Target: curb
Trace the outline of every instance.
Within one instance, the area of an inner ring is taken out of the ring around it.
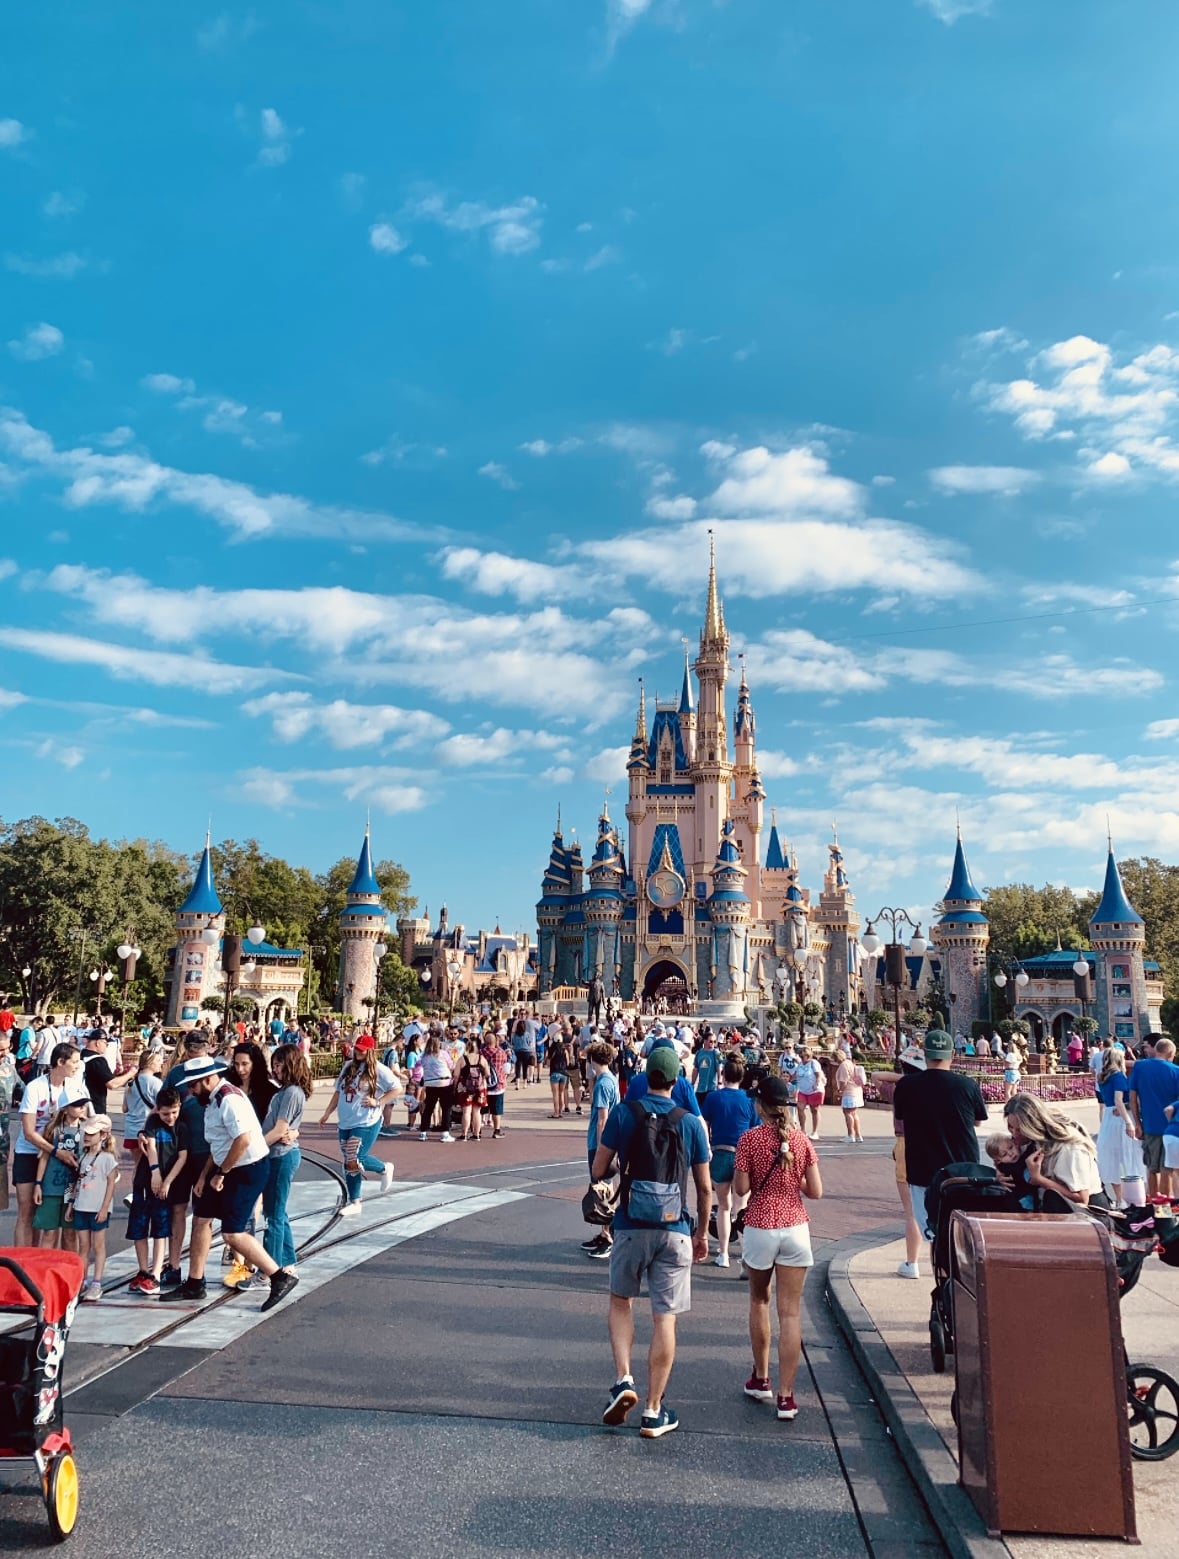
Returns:
[[[990,1537],[976,1509],[958,1483],[958,1466],[854,1289],[849,1272],[851,1261],[864,1250],[894,1241],[901,1230],[882,1235],[879,1231],[853,1236],[838,1243],[830,1257],[825,1295],[837,1325],[869,1386],[904,1463],[952,1559],[1012,1559],[1011,1551],[1002,1540]]]

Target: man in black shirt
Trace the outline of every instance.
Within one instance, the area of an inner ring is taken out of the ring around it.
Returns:
[[[114,1082],[136,1070],[134,1065],[116,1072],[110,1064],[108,1036],[105,1030],[99,1028],[90,1032],[86,1040],[83,1055],[83,1073],[86,1086],[96,1114],[107,1114],[107,1090]]]
[[[923,1044],[927,1070],[902,1076],[894,1091],[894,1118],[905,1145],[905,1170],[917,1223],[931,1241],[934,1233],[928,1229],[925,1210],[925,1192],[936,1173],[952,1163],[979,1161],[979,1147],[975,1127],[988,1119],[988,1110],[976,1081],[952,1070],[953,1040],[944,1030],[928,1030]]]

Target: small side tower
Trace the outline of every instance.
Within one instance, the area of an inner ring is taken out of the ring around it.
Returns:
[[[585,981],[601,976],[608,994],[614,990],[615,981],[621,975],[621,955],[619,931],[623,906],[622,885],[625,873],[617,835],[604,804],[599,821],[597,842],[588,872],[591,885],[585,899],[585,948],[582,967]]]
[[[366,825],[364,840],[353,879],[346,896],[346,904],[338,919],[341,942],[337,1006],[343,1014],[354,1019],[362,1019],[368,1016],[371,1009],[365,1005],[365,998],[375,996],[377,968],[375,946],[390,935],[390,917],[381,900],[381,890],[373,867],[369,829]]]
[[[205,998],[219,992],[221,976],[218,949],[225,926],[226,916],[214,882],[209,833],[189,892],[176,914],[177,942],[173,958],[172,978],[168,996],[166,1023],[171,1027],[190,1029],[201,1020],[201,1004]],[[204,938],[206,932],[217,933],[209,941]]]
[[[828,944],[826,958],[826,993],[837,1019],[854,1010],[859,988],[859,973],[857,955],[860,924],[836,831],[833,825],[833,839],[828,847],[829,861],[816,919],[826,932]]]
[[[560,930],[571,908],[569,874],[559,811],[549,859],[542,882],[542,898],[537,902],[539,989],[540,996],[547,996],[554,986],[565,983],[567,973],[562,956]]]
[[[734,839],[735,829],[731,819],[726,819],[722,827],[722,836],[712,874],[714,889],[707,903],[712,929],[712,940],[709,973],[714,999],[742,1008],[750,977],[749,931],[751,914],[750,901],[743,888],[747,872]]]
[[[1124,1041],[1136,1040],[1150,1031],[1144,965],[1146,931],[1143,919],[1129,903],[1121,878],[1110,838],[1102,897],[1089,923],[1091,945],[1096,956],[1095,1016],[1102,1036],[1109,1034]]]
[[[954,1031],[969,1034],[973,1023],[984,1018],[987,1008],[987,949],[989,942],[989,924],[983,910],[984,900],[972,882],[965,858],[961,833],[959,828],[950,882],[941,905],[942,914],[932,929],[932,940],[940,958],[943,985],[950,1011],[949,1021]]]

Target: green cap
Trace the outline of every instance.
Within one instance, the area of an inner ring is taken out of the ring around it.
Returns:
[[[927,1060],[947,1060],[953,1058],[953,1039],[948,1032],[938,1029],[932,1029],[926,1032],[924,1040],[924,1052]]]
[[[680,1073],[680,1062],[677,1053],[669,1046],[660,1045],[655,1047],[647,1058],[646,1067],[646,1074],[653,1082],[657,1081],[665,1085],[674,1084]]]

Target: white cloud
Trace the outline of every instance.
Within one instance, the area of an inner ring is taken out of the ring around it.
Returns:
[[[60,354],[64,347],[65,339],[61,330],[49,323],[42,322],[36,325],[28,327],[22,337],[8,342],[9,351],[15,357],[24,361],[37,361]]]
[[[799,761],[785,754],[769,749],[758,749],[756,756],[758,768],[763,778],[770,780],[791,777],[799,773],[802,766]]]
[[[1131,474],[1131,465],[1129,459],[1124,455],[1116,451],[1110,451],[1091,461],[1086,468],[1089,473],[1096,477],[1111,479],[1119,479]]]
[[[258,153],[258,163],[263,166],[278,166],[288,161],[291,153],[290,132],[275,109],[267,107],[260,111],[260,128],[263,144]]]
[[[1107,608],[1132,606],[1135,600],[1134,593],[1125,589],[1068,582],[1047,582],[1024,586],[1023,593],[1028,600],[1037,604],[1050,604],[1061,601],[1075,603],[1082,607]]]
[[[409,246],[410,240],[398,231],[392,224],[383,221],[373,224],[369,229],[369,242],[374,251],[381,254],[395,255],[401,252]]]
[[[271,719],[275,739],[289,743],[314,735],[320,736],[336,750],[348,750],[390,741],[393,748],[403,748],[438,739],[449,730],[449,722],[427,711],[406,709],[392,705],[361,705],[338,699],[318,704],[308,691],[271,692],[245,703],[242,711],[251,716]]]
[[[14,118],[2,118],[0,122],[0,149],[13,149],[27,142],[31,137],[31,132],[18,120]]]
[[[832,474],[826,458],[807,445],[775,453],[762,446],[734,452],[727,457],[713,455],[728,472],[709,500],[715,510],[723,514],[819,514],[849,517],[862,512],[864,496],[859,484]]]
[[[84,205],[84,196],[77,193],[67,193],[60,191],[52,191],[42,203],[42,213],[49,218],[64,218],[76,214]]]
[[[757,641],[746,646],[745,662],[754,685],[764,685],[776,690],[831,694],[880,690],[887,685],[887,676],[875,667],[870,659],[860,660],[852,650],[832,644],[803,629],[770,630]]]
[[[245,798],[275,809],[282,809],[291,805],[295,799],[294,787],[284,776],[263,768],[255,768],[244,775],[240,793]]]
[[[505,255],[520,255],[538,247],[544,210],[536,197],[524,196],[509,204],[495,207],[480,201],[464,201],[451,206],[441,193],[429,193],[408,202],[404,213],[410,221],[431,221],[451,231],[467,234],[486,232],[493,252]]]
[[[168,373],[152,373],[143,377],[140,382],[143,386],[157,393],[169,395],[194,393],[196,388],[194,381]]]
[[[118,679],[146,682],[158,686],[181,687],[212,694],[227,694],[250,690],[264,684],[286,678],[288,674],[269,669],[227,664],[201,656],[152,650],[134,649],[69,634],[4,627],[0,627],[0,644],[61,664],[97,666]]]
[[[0,407],[0,451],[30,469],[61,479],[65,504],[74,509],[106,504],[139,513],[156,503],[188,509],[206,515],[244,541],[274,534],[359,539],[442,539],[438,534],[387,516],[330,505],[320,505],[291,494],[263,494],[248,484],[207,473],[190,473],[159,464],[147,456],[126,451],[102,455],[85,446],[59,450],[47,434],[31,425],[20,411]]]
[[[662,341],[657,344],[660,351],[667,356],[677,355],[682,351],[688,340],[688,333],[683,327],[672,327]]]
[[[951,25],[964,16],[985,15],[990,12],[992,0],[917,0],[918,5],[929,11],[946,25]]]
[[[120,425],[107,433],[100,435],[97,441],[105,448],[112,449],[118,449],[123,448],[134,440],[134,431],[130,426]]]
[[[544,458],[551,454],[564,454],[574,452],[582,447],[584,440],[571,435],[555,443],[542,439],[530,440],[518,446],[520,450],[536,458]]]
[[[0,560],[0,581],[11,577],[18,573],[18,566],[15,561],[11,559],[4,558]]]
[[[437,761],[447,767],[473,767],[483,764],[501,764],[505,762],[522,762],[533,756],[536,751],[551,751],[565,746],[565,739],[548,733],[498,728],[489,733],[457,733],[440,742],[434,751]]]
[[[56,256],[40,259],[10,253],[5,255],[5,267],[15,273],[38,279],[50,279],[71,280],[86,268],[89,262],[83,257],[71,251]]]
[[[603,748],[583,765],[582,775],[586,779],[604,784],[609,784],[626,780],[626,765],[630,750],[628,746]]]
[[[449,547],[438,556],[444,578],[461,582],[482,593],[495,596],[509,594],[526,603],[575,597],[585,593],[588,583],[580,570],[574,567],[549,565],[494,552],[485,552],[469,547]]]
[[[234,17],[226,13],[221,13],[199,28],[196,35],[198,46],[204,51],[213,52],[235,44],[246,42],[254,35],[260,25],[252,9],[240,17]]]
[[[607,13],[606,18],[608,47],[612,51],[617,44],[650,8],[653,0],[607,0]]]
[[[621,252],[613,245],[607,244],[600,247],[585,260],[583,267],[584,272],[590,273],[609,265],[619,263],[622,258]]]
[[[645,512],[657,518],[671,520],[683,520],[690,519],[695,515],[697,508],[697,501],[686,495],[667,497],[655,495],[645,503]]]
[[[970,494],[997,494],[1003,496],[1017,495],[1036,483],[1040,478],[1037,472],[1023,468],[1003,466],[973,466],[957,465],[935,468],[929,472],[930,481],[936,489],[947,495]]]
[[[85,754],[81,748],[75,745],[64,745],[51,738],[47,738],[36,747],[35,757],[44,761],[52,761],[69,770],[76,768],[84,761]]]
[[[365,802],[390,815],[419,810],[428,805],[429,797],[421,786],[408,782],[414,778],[413,772],[376,766],[338,769],[324,768],[279,772],[258,766],[244,772],[242,779],[242,793],[262,804],[280,808],[308,804],[306,796],[297,787],[327,786],[338,790],[348,802]]]
[[[973,346],[984,352],[1024,352],[1030,343],[1007,326],[997,328],[978,332],[971,339]]]
[[[1147,727],[1145,735],[1148,740],[1168,740],[1179,737],[1179,719],[1172,719],[1153,720]]]
[[[478,469],[478,474],[492,481],[506,491],[518,490],[519,484],[501,463],[494,461],[488,461]]]

